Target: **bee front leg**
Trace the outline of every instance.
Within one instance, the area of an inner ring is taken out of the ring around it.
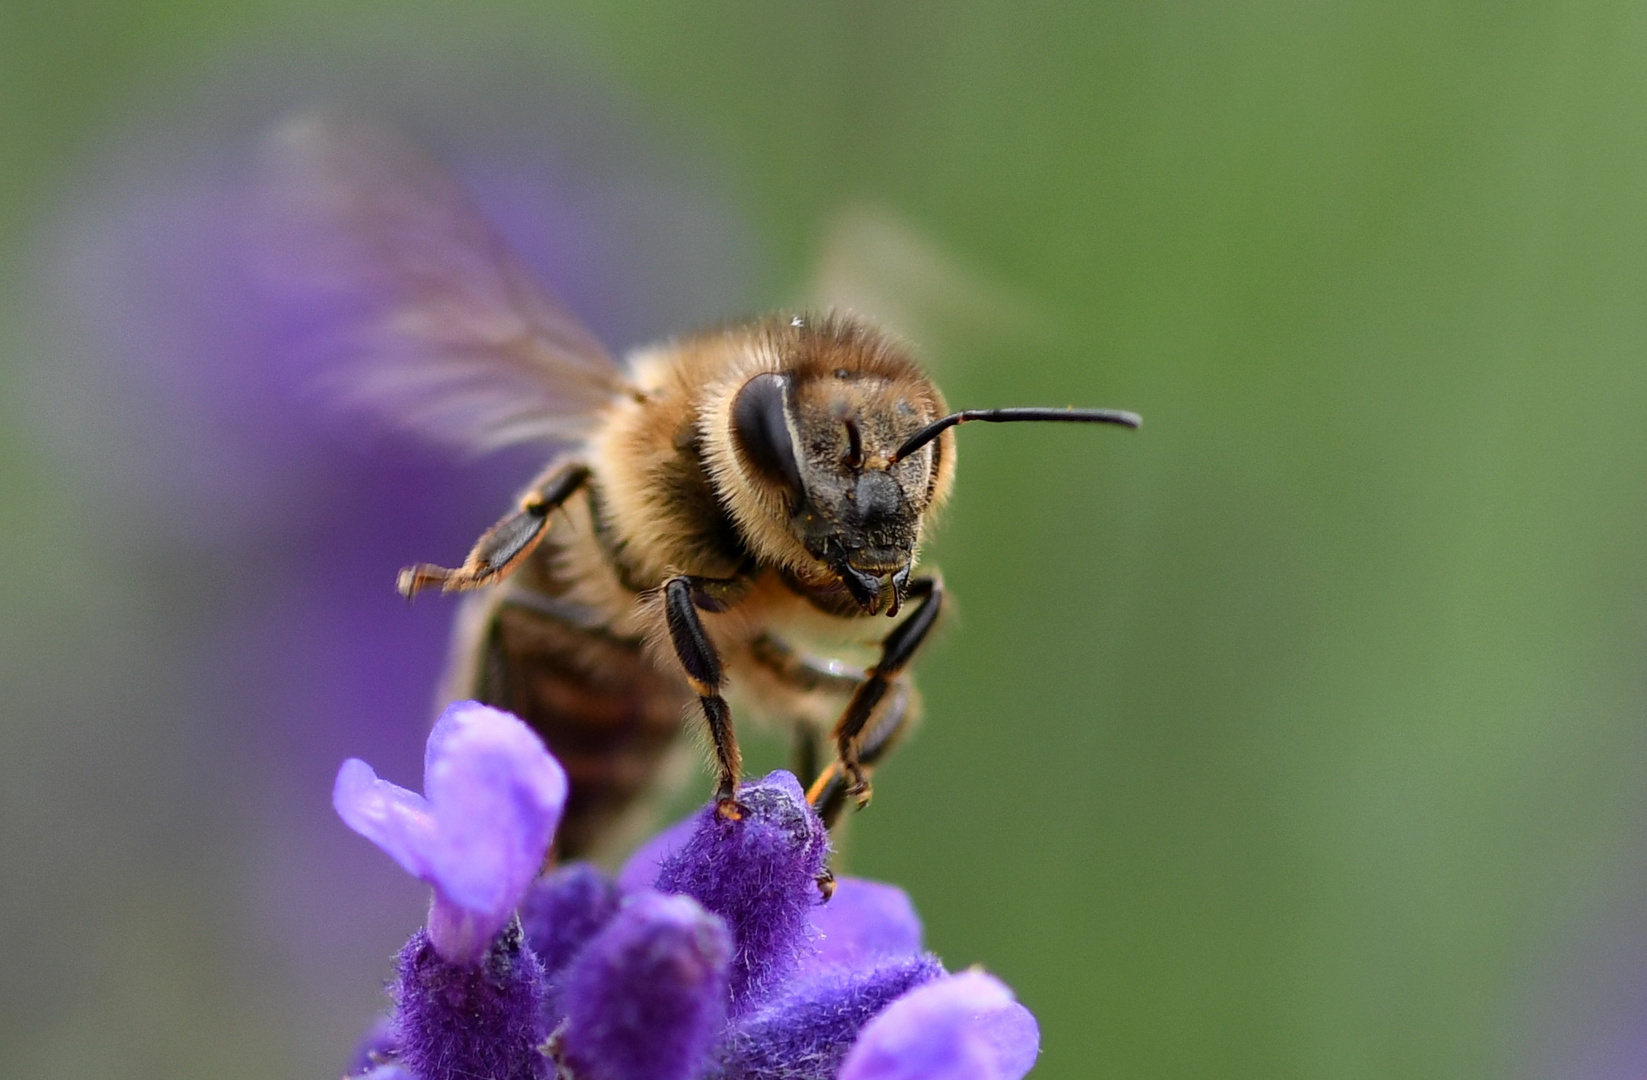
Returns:
[[[854,692],[834,729],[838,758],[832,769],[838,767],[847,783],[845,794],[854,797],[861,807],[869,801],[870,789],[863,767],[864,729],[896,677],[908,664],[933,627],[941,610],[944,589],[938,577],[922,577],[910,582],[907,597],[921,599],[914,611],[883,640],[881,658]],[[820,791],[822,776],[812,789]]]
[[[663,587],[666,622],[672,644],[693,689],[697,693],[707,723],[718,770],[716,794],[717,812],[724,818],[737,821],[744,812],[736,800],[736,787],[741,776],[742,762],[728,704],[722,695],[723,673],[719,653],[703,627],[698,610],[722,611],[745,589],[747,582],[699,578],[684,575],[671,578]]]
[[[401,570],[397,582],[397,591],[408,600],[425,588],[438,585],[443,592],[473,589],[486,585],[512,572],[535,548],[544,536],[549,516],[587,482],[590,475],[589,467],[581,463],[572,463],[554,468],[536,484],[521,501],[520,507],[487,530],[475,544],[461,567],[452,570],[431,564],[420,564]]]

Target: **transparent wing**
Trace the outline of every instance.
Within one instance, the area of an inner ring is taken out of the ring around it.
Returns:
[[[837,212],[825,227],[805,301],[807,305],[854,313],[922,347],[923,356],[947,352],[952,362],[942,365],[953,372],[954,354],[969,355],[982,347],[1016,344],[1038,335],[1049,320],[1037,304],[971,266],[886,207],[854,203]]]
[[[553,298],[473,207],[455,181],[413,146],[371,125],[335,117],[304,117],[283,125],[268,140],[258,180],[256,234],[260,265],[278,288],[303,300],[307,320],[323,329],[327,392],[341,404],[360,408],[417,434],[479,453],[522,442],[566,442],[588,431],[594,411],[624,389],[624,372],[599,341]]]

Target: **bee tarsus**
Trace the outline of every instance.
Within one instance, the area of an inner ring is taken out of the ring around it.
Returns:
[[[586,483],[591,475],[589,467],[580,461],[553,467],[536,483],[522,500],[519,508],[493,525],[478,539],[461,567],[449,569],[430,564],[421,564],[402,570],[397,580],[397,589],[408,601],[424,588],[438,584],[442,592],[461,591],[482,587],[509,573],[532,553],[544,536],[549,516]]]

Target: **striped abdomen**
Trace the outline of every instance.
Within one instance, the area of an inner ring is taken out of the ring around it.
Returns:
[[[566,770],[571,786],[565,817],[557,835],[556,854],[560,860],[587,856],[655,779],[681,727],[683,710],[691,699],[681,683],[664,676],[648,658],[640,641],[620,638],[557,616],[552,607],[526,606],[519,596],[500,600],[484,633],[474,690],[477,699],[519,715],[537,731]]]

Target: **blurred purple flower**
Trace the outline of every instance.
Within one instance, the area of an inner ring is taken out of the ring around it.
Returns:
[[[555,869],[536,880],[521,905],[519,912],[527,938],[552,980],[559,975],[589,940],[616,915],[622,898],[619,887],[590,863],[575,863]]]
[[[828,836],[791,774],[779,772],[741,787],[742,819],[726,820],[711,804],[637,853],[615,883],[588,865],[568,866],[529,882],[565,793],[559,771],[520,721],[482,706],[463,704],[450,708],[430,737],[425,799],[378,780],[363,763],[350,760],[339,774],[336,801],[341,816],[437,890],[428,932],[417,933],[400,954],[391,1023],[368,1034],[350,1076],[402,1066],[414,1080],[485,1076],[508,1080],[544,1080],[558,1074],[588,1080],[1019,1080],[1034,1063],[1040,1039],[1033,1018],[998,980],[976,971],[948,977],[937,958],[922,951],[918,921],[905,895],[892,886],[844,878],[827,904],[818,885],[828,861]],[[458,949],[439,940],[456,924]],[[440,914],[443,905],[461,909],[461,918]]]
[[[357,1074],[363,1080],[417,1080],[416,1076],[405,1066],[398,1062],[388,1062],[370,1069],[369,1071]]]
[[[99,522],[120,521],[120,543],[90,546],[111,564],[88,569],[139,597],[142,656],[130,662],[192,692],[160,705],[124,680],[102,706],[146,737],[106,771],[134,785],[174,767],[198,779],[151,785],[176,795],[137,804],[116,784],[97,785],[123,822],[147,818],[152,837],[141,858],[231,851],[245,875],[232,901],[233,933],[279,955],[272,990],[313,1024],[335,1023],[349,1001],[338,975],[382,954],[402,919],[386,916],[387,865],[356,869],[356,853],[311,793],[332,782],[338,760],[360,754],[390,776],[415,770],[418,737],[433,717],[433,696],[450,634],[453,604],[406,605],[392,590],[396,570],[419,560],[457,559],[543,461],[543,451],[505,453],[476,464],[341,415],[318,388],[315,343],[338,332],[350,305],[297,304],[259,272],[269,262],[248,225],[259,137],[284,118],[327,106],[378,119],[407,135],[457,177],[509,248],[616,352],[701,323],[713,323],[749,306],[753,245],[749,230],[722,192],[722,179],[676,151],[660,149],[643,122],[598,85],[544,63],[540,54],[439,69],[409,57],[397,43],[374,69],[332,58],[270,57],[243,64],[197,92],[199,111],[132,118],[118,145],[99,147],[70,208],[49,227],[54,268],[45,310],[60,334],[20,387],[40,404],[19,412],[51,458],[86,491],[78,532],[101,536]],[[387,893],[404,913],[417,902],[411,889]],[[146,733],[176,730],[172,743]]]
[[[921,923],[906,893],[895,886],[853,877],[843,877],[837,880],[829,903],[813,910],[811,922],[818,935],[819,959],[835,964],[855,965],[886,957],[914,955],[920,951],[922,936]]]
[[[474,963],[513,915],[544,860],[565,805],[568,779],[536,734],[512,715],[474,702],[458,702],[445,709],[427,738],[423,796],[378,778],[368,764],[352,757],[341,766],[334,789],[333,806],[348,826],[379,846],[408,872],[434,887],[428,926],[430,940],[443,959],[455,965]]]
[[[371,1025],[359,1041],[345,1071],[345,1076],[370,1075],[377,1067],[391,1064],[398,1051],[399,1040],[395,1034],[392,1019],[384,1015]]]

